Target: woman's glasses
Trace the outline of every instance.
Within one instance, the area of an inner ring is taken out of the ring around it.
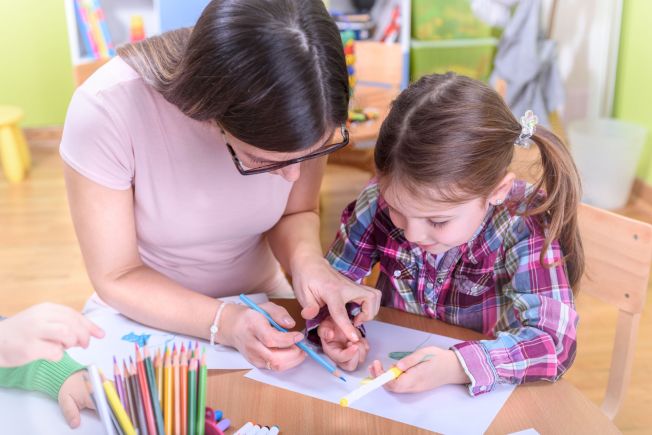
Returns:
[[[263,163],[259,166],[249,167],[252,165],[244,166],[232,147],[227,141],[223,129],[222,132],[227,148],[239,173],[243,175],[252,175],[274,171],[290,165],[296,164],[308,160],[320,157],[331,153],[346,146],[349,142],[349,132],[343,123],[340,128],[340,134],[339,141],[325,146],[314,152],[304,156],[284,161],[269,163]]]

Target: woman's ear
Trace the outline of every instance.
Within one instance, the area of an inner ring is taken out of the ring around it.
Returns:
[[[508,172],[503,178],[495,189],[491,193],[488,198],[488,203],[495,206],[503,204],[512,187],[514,181],[516,177],[513,172]]]

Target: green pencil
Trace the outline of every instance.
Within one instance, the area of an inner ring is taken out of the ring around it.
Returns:
[[[205,431],[205,413],[206,395],[206,391],[207,369],[206,362],[205,347],[202,353],[201,365],[199,369],[197,409],[197,433],[200,435],[204,435]]]
[[[156,423],[157,431],[161,434],[165,433],[163,418],[160,403],[158,399],[158,392],[153,365],[146,346],[144,348],[144,363],[147,379],[151,393],[150,397],[151,397],[152,406]]]
[[[197,399],[197,373],[198,359],[192,359],[188,372],[188,414],[187,418],[188,424],[188,435],[195,435],[195,425],[197,417],[196,413]]]

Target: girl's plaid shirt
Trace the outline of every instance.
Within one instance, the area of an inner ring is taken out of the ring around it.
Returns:
[[[489,336],[488,340],[462,342],[452,347],[470,379],[469,390],[473,396],[493,390],[496,384],[505,383],[518,384],[529,381],[558,379],[572,364],[576,350],[576,330],[578,316],[574,308],[573,296],[562,260],[563,255],[558,242],[554,241],[545,253],[545,262],[554,266],[543,266],[539,260],[545,238],[541,216],[522,217],[529,196],[534,195],[533,208],[544,196],[524,182],[516,181],[504,205],[490,208],[481,226],[469,242],[446,252],[437,266],[434,256],[407,241],[402,231],[393,225],[376,181],[372,180],[355,201],[344,210],[339,230],[327,256],[331,265],[350,279],[359,281],[368,274],[376,263],[380,263],[380,276],[376,287],[383,292],[382,305],[437,319],[477,331]],[[312,330],[323,315],[307,326]]]

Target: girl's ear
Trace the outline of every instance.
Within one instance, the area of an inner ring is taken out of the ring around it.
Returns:
[[[500,205],[504,202],[512,187],[514,181],[516,177],[513,172],[508,172],[489,196],[488,199],[488,203],[492,205]]]

